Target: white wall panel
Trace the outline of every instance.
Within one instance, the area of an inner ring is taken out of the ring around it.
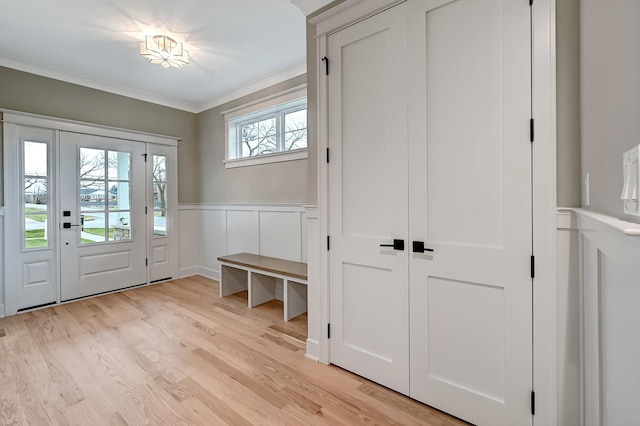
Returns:
[[[261,255],[280,258],[300,262],[301,260],[301,214],[298,212],[283,212],[261,211],[259,214],[259,230],[260,234],[259,243],[260,244],[259,251]]]
[[[584,425],[623,425],[640,424],[640,413],[637,409],[637,397],[640,393],[640,367],[637,361],[640,357],[640,335],[637,331],[637,326],[640,322],[640,310],[638,306],[640,293],[640,225],[576,208],[577,216],[577,226],[580,233],[581,253],[580,259],[582,304],[582,356],[583,392],[582,411]]]
[[[179,208],[178,218],[179,234],[179,277],[184,277],[198,274],[199,262],[199,255],[200,233],[199,227],[200,219],[200,210],[198,206],[190,205],[181,205]]]
[[[199,248],[200,270],[200,274],[215,279],[219,278],[220,265],[216,258],[227,254],[227,244],[226,211],[222,209],[205,209],[201,209],[200,216],[199,231],[200,243]]]
[[[227,210],[227,254],[231,254],[245,252],[259,254],[259,210]]]

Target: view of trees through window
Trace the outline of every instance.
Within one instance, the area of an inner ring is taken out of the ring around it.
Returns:
[[[307,109],[300,109],[295,111],[277,113],[269,117],[243,123],[239,127],[239,157],[250,157],[281,152],[285,152],[299,149],[303,149],[307,147]]]

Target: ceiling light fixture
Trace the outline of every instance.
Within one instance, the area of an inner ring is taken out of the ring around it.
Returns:
[[[188,51],[183,48],[183,43],[177,42],[168,36],[160,35],[154,36],[146,36],[144,41],[140,42],[140,55],[150,60],[149,63],[162,65],[164,68],[173,67],[181,69],[182,66],[189,63]]]

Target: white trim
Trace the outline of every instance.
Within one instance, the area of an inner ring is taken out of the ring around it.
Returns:
[[[220,275],[220,271],[219,271],[204,267],[198,267],[199,271],[198,275],[214,280],[219,281]]]
[[[557,223],[556,194],[557,188],[556,141],[556,75],[555,52],[555,0],[536,0],[531,7],[533,24],[532,29],[532,115],[535,120],[535,140],[533,144],[533,248],[535,259],[535,275],[533,287],[533,389],[536,393],[536,412],[533,418],[535,425],[556,425],[558,420],[557,335]]]
[[[640,236],[640,224],[626,221],[610,216],[579,208],[573,208],[568,211],[573,211],[580,216],[591,219],[609,229],[607,230],[619,236],[636,237]],[[607,229],[602,229],[600,230],[604,231]]]
[[[286,102],[307,96],[307,83],[252,101],[229,109],[221,112],[225,119],[232,119],[238,116],[248,114],[254,111],[262,110],[281,103]],[[272,103],[268,103],[274,99],[278,99],[278,102]],[[234,114],[235,112],[242,110],[241,114]],[[292,94],[292,96],[286,96]]]
[[[2,122],[48,129],[121,139],[165,145],[177,146],[181,138],[113,127],[71,120],[4,109],[0,109],[3,115]]]
[[[400,3],[407,0],[346,0],[346,1],[314,17],[309,19],[309,23],[316,26],[316,37],[337,31]]]
[[[285,68],[266,75],[213,98],[205,102],[191,102],[170,98],[92,78],[59,70],[47,68],[5,56],[0,55],[0,65],[9,68],[65,82],[143,101],[196,114],[234,100],[241,97],[269,87],[286,80],[306,73],[306,61]]]
[[[307,159],[308,157],[308,149],[301,149],[299,150],[261,155],[253,157],[247,157],[232,159],[223,160],[225,168],[234,168],[281,162],[300,160]]]
[[[229,203],[225,204],[211,203],[192,203],[190,204],[179,204],[179,210],[217,210],[221,211],[230,210],[255,211],[266,211],[299,212],[305,212],[305,204],[287,203],[262,204],[244,203]]]
[[[5,317],[5,313],[4,304],[0,304],[0,318],[4,318]]]
[[[191,267],[179,269],[178,278],[180,279],[189,277],[194,276],[201,275],[200,272],[200,268],[196,266],[192,267]]]
[[[290,0],[291,4],[296,7],[306,16],[312,13],[330,3],[333,0]]]

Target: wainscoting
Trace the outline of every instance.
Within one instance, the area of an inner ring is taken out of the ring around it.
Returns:
[[[220,266],[217,260],[219,256],[242,252],[246,252],[301,262],[307,262],[307,238],[305,211],[302,205],[228,205],[206,204],[185,204],[179,206],[180,248],[179,274],[180,278],[198,274],[210,278],[219,280]],[[276,297],[282,300],[282,290],[279,286]]]
[[[640,322],[640,225],[579,209],[558,211],[558,388],[559,410],[558,424],[609,425],[623,425],[640,424],[640,412],[637,408],[637,398],[640,393],[640,334],[637,329]]]

